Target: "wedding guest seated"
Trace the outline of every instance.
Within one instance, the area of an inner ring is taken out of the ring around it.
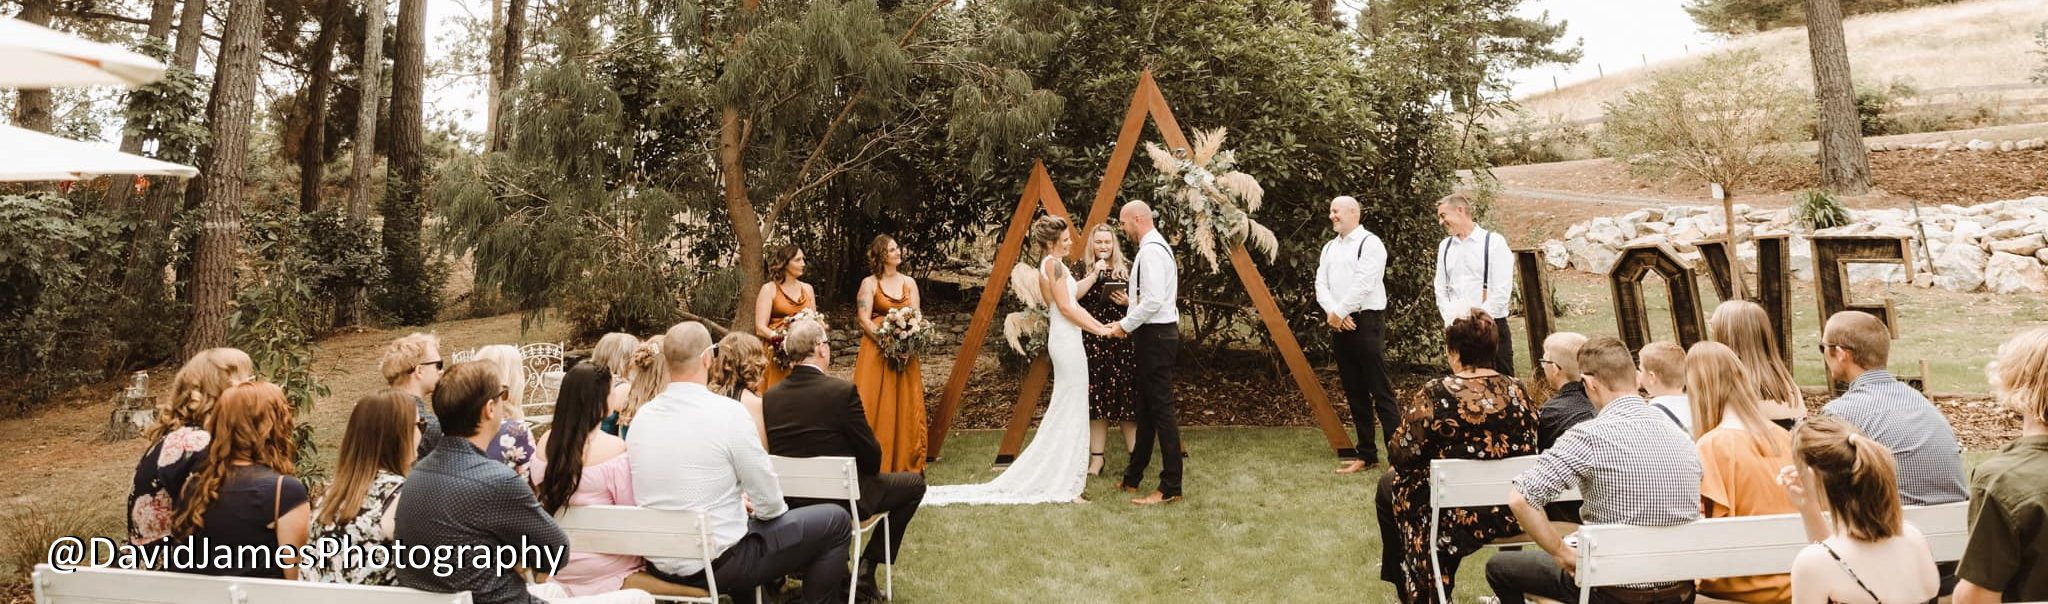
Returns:
[[[331,483],[313,511],[312,537],[337,543],[346,540],[361,547],[389,549],[392,545],[400,490],[415,458],[418,416],[411,398],[403,392],[386,388],[355,401],[341,443]],[[360,558],[337,556],[320,559],[321,564],[306,568],[305,579],[318,582],[370,585],[396,585],[396,570],[388,559],[366,556]]]
[[[637,412],[627,437],[635,498],[642,508],[696,510],[708,515],[716,562],[711,569],[695,558],[649,558],[647,573],[667,582],[706,587],[705,572],[713,573],[720,590],[742,600],[756,586],[793,573],[804,582],[801,601],[813,604],[846,601],[849,577],[847,545],[852,522],[847,510],[834,506],[787,507],[767,452],[757,438],[755,425],[738,402],[710,391],[706,385],[714,347],[708,331],[698,322],[685,322],[672,327],[662,340],[662,354],[671,383]]]
[[[1553,333],[1545,339],[1538,365],[1553,393],[1539,409],[1539,448],[1547,450],[1569,429],[1596,416],[1595,408],[1586,391],[1577,357],[1578,352],[1587,341],[1587,336],[1570,332]]]
[[[1900,497],[1906,505],[1927,505],[1962,501],[1968,498],[1960,446],[1947,419],[1926,397],[1887,371],[1891,335],[1889,329],[1873,315],[1856,311],[1844,311],[1830,317],[1825,326],[1820,347],[1831,380],[1849,385],[1846,391],[1822,408],[1823,413],[1845,419],[1862,433],[1885,446],[1898,461]]]
[[[1638,387],[1649,396],[1648,402],[1666,413],[1689,434],[1694,433],[1695,419],[1690,401],[1686,393],[1687,357],[1684,349],[1670,342],[1659,341],[1645,345],[1638,354]]]
[[[1975,468],[1970,489],[1972,508],[1968,545],[1956,573],[1962,579],[1955,590],[1955,604],[1970,604],[2048,600],[2048,510],[2048,418],[2048,328],[2035,328],[2012,338],[1999,349],[1996,362],[1987,370],[1993,389],[2004,404],[2022,417],[2021,436]]]
[[[1390,471],[1382,477],[1375,503],[1382,539],[1381,579],[1394,584],[1402,602],[1435,602],[1439,583],[1446,594],[1455,592],[1452,582],[1463,559],[1493,540],[1522,532],[1507,506],[1442,510],[1437,549],[1442,568],[1433,568],[1428,546],[1430,538],[1429,503],[1430,461],[1437,459],[1501,459],[1538,453],[1538,412],[1519,380],[1493,370],[1499,340],[1493,319],[1475,307],[1468,316],[1457,318],[1446,330],[1447,356],[1452,375],[1426,382],[1402,403],[1402,420],[1389,444]]]
[[[144,434],[145,439],[154,442],[138,460],[128,501],[127,532],[130,543],[138,545],[157,542],[170,537],[188,477],[203,463],[211,438],[206,429],[217,399],[228,388],[251,379],[254,364],[246,353],[231,347],[203,350],[186,362],[176,374],[171,395],[157,404],[155,422]]]
[[[1749,372],[1766,418],[1789,430],[1800,419],[1806,416],[1804,396],[1792,374],[1769,315],[1761,305],[1751,301],[1738,299],[1721,302],[1709,318],[1710,339],[1726,345],[1735,352]]]
[[[504,464],[483,455],[499,424],[506,391],[495,370],[485,361],[469,361],[450,368],[433,394],[433,403],[446,435],[432,454],[416,463],[404,487],[405,505],[396,512],[395,538],[409,547],[517,547],[542,554],[522,559],[534,573],[554,573],[569,552],[566,535],[540,506],[528,484]],[[569,598],[555,584],[528,585],[518,572],[471,563],[444,568],[405,566],[396,573],[401,586],[439,593],[471,592],[474,602],[493,604],[580,601],[653,601],[644,591],[628,590],[589,600]]]
[[[640,343],[638,339],[630,334],[613,332],[602,337],[593,348],[590,361],[606,369],[611,378],[607,401],[607,414],[599,428],[609,434],[618,435],[618,418],[630,389],[628,370],[633,353]]]
[[[1803,515],[1809,536],[1816,541],[1798,554],[1791,569],[1792,603],[1797,604],[1885,602],[1915,603],[1933,601],[1942,583],[1926,539],[1916,527],[1904,522],[1896,484],[1897,470],[1892,456],[1882,445],[1858,433],[1855,427],[1836,417],[1820,416],[1808,419],[1792,432],[1795,465],[1783,469],[1779,482]]]
[[[853,517],[863,520],[879,512],[887,512],[891,541],[886,542],[877,536],[866,548],[859,566],[859,595],[866,600],[879,600],[882,594],[875,588],[875,570],[885,559],[885,551],[892,561],[906,535],[907,527],[923,499],[927,487],[922,475],[911,472],[880,473],[883,451],[866,418],[856,384],[827,375],[831,354],[826,326],[816,321],[802,321],[791,326],[783,344],[788,357],[800,359],[789,375],[766,393],[763,411],[768,422],[769,452],[784,457],[850,456],[856,460],[861,499]],[[844,504],[843,500],[817,500],[790,497],[788,504],[796,508],[819,504]]]
[[[627,438],[634,418],[640,408],[666,388],[670,381],[666,362],[662,354],[664,335],[654,335],[642,341],[629,358],[628,365],[628,386],[627,395],[620,405],[618,426],[620,438]]]
[[[763,344],[759,338],[744,332],[734,331],[729,333],[715,346],[714,359],[708,386],[713,392],[739,401],[746,409],[758,428],[763,445],[767,446],[767,425],[764,420],[762,395],[756,391],[761,383],[766,360]]]
[[[1583,496],[1585,522],[1647,526],[1673,526],[1699,520],[1701,465],[1691,440],[1664,415],[1635,394],[1635,368],[1627,347],[1616,338],[1603,336],[1587,341],[1576,357],[1589,400],[1595,401],[1597,416],[1562,435],[1555,446],[1543,452],[1534,466],[1514,479],[1509,504],[1522,528],[1541,549],[1498,553],[1487,562],[1486,577],[1501,602],[1522,602],[1526,593],[1569,603],[1578,602],[1579,589],[1572,576],[1578,554],[1564,542],[1542,508],[1568,489],[1576,487]],[[1690,602],[1695,584],[1687,582],[1595,588],[1600,597],[1640,603]]]
[[[533,458],[536,450],[530,429],[524,420],[524,398],[526,390],[526,371],[523,364],[523,356],[514,345],[487,345],[478,350],[473,360],[487,363],[497,374],[505,394],[493,403],[498,407],[496,434],[484,452],[487,457],[505,464],[524,480],[529,475],[529,464]]]
[[[606,368],[596,363],[579,363],[567,371],[562,380],[551,427],[538,444],[543,454],[533,460],[531,476],[541,506],[548,514],[559,514],[568,506],[607,505],[635,506],[630,464],[625,441],[598,428],[607,413],[606,400],[612,378]],[[644,562],[638,557],[573,551],[565,563],[548,580],[572,596],[586,596],[618,591],[628,576],[641,570]]]
[[[1791,435],[1764,417],[1740,359],[1725,345],[1710,341],[1697,342],[1684,358],[1683,381],[1691,397],[1698,434],[1696,447],[1702,469],[1701,502],[1704,518],[1714,518],[1794,513],[1798,511],[1777,482],[1779,472],[1791,462]],[[1701,580],[1698,589],[1701,594],[1724,600],[1754,603],[1785,602],[1791,598],[1790,575],[1779,574]],[[1646,355],[1644,365],[1652,364]]]
[[[293,474],[292,415],[283,390],[267,382],[246,382],[223,391],[206,426],[211,437],[205,461],[189,479],[176,519],[179,535],[208,547],[260,547],[272,550],[285,545],[299,547],[307,543],[310,512],[306,487]],[[168,570],[208,575],[298,579],[297,556],[280,559],[235,556],[224,566],[217,560],[187,568],[173,566]],[[242,566],[246,562],[258,562],[256,566]]]
[[[420,422],[418,430],[419,434],[415,459],[425,458],[441,440],[443,435],[440,422],[428,402],[436,388],[446,364],[440,354],[438,337],[431,334],[413,333],[395,340],[387,346],[380,360],[380,369],[388,385],[412,397]]]

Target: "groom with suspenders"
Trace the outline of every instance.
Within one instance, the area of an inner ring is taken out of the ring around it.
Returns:
[[[1151,459],[1153,440],[1157,437],[1162,463],[1158,489],[1147,496],[1131,500],[1134,505],[1155,505],[1180,501],[1183,457],[1173,398],[1173,371],[1178,350],[1177,269],[1171,250],[1163,236],[1154,229],[1152,210],[1143,202],[1129,202],[1121,208],[1118,218],[1125,236],[1139,243],[1131,271],[1126,315],[1115,327],[1113,336],[1133,339],[1138,422],[1137,441],[1118,489],[1137,494]]]
[[[1439,220],[1449,235],[1439,244],[1434,286],[1438,308],[1446,326],[1476,307],[1482,310],[1495,320],[1499,341],[1494,369],[1503,375],[1514,376],[1514,356],[1508,316],[1513,290],[1514,255],[1504,237],[1478,226],[1471,216],[1471,205],[1466,193],[1459,192],[1443,198],[1437,205]]]

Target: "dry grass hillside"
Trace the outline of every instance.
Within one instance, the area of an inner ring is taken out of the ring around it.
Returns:
[[[1890,13],[1857,16],[1845,21],[1853,73],[1858,82],[1883,85],[1901,80],[1920,90],[2024,83],[2043,59],[2033,51],[2034,32],[2048,21],[2048,0],[1974,0],[1954,4]],[[1624,91],[1644,83],[1658,71],[1690,66],[1700,60],[1698,54],[1606,75],[1601,78],[1520,99],[1523,109],[1537,122],[1566,121],[1600,117],[1603,103],[1619,98]],[[1804,28],[1785,28],[1742,37],[1724,43],[1718,49],[1756,49],[1784,66],[1786,75],[1803,86],[1810,85],[1809,52]],[[1964,102],[1997,103],[1988,92],[1962,94]]]

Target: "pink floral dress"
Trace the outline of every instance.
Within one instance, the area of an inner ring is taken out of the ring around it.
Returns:
[[[211,440],[209,433],[196,427],[183,427],[169,433],[144,453],[138,463],[128,504],[128,536],[131,543],[139,545],[160,541],[169,537],[178,503],[182,498],[186,479],[202,463]]]

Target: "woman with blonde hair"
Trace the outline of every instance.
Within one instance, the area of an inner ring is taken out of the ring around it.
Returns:
[[[1113,338],[1085,334],[1083,342],[1089,361],[1090,461],[1088,470],[1091,475],[1099,475],[1105,460],[1108,424],[1113,421],[1119,425],[1127,454],[1134,449],[1136,428],[1134,377],[1136,371],[1132,340],[1125,338]],[[1116,228],[1103,223],[1090,232],[1083,265],[1086,275],[1077,282],[1080,304],[1089,314],[1099,317],[1118,317],[1125,312],[1124,297],[1129,277],[1129,265],[1117,236]]]
[[[1806,419],[1792,431],[1794,464],[1781,469],[1779,481],[1804,518],[1809,537],[1817,541],[1797,554],[1791,574],[1793,604],[1926,602],[1936,597],[1942,581],[1923,533],[1904,521],[1897,485],[1897,465],[1889,449],[1861,434],[1851,423],[1833,416],[1821,415]]]
[[[307,541],[310,516],[308,491],[294,476],[293,416],[282,389],[266,382],[247,382],[222,392],[206,425],[211,436],[206,461],[185,485],[183,505],[176,515],[176,533],[206,547],[240,549],[255,547],[274,552],[282,546],[302,547]],[[290,579],[298,578],[297,557],[272,558],[235,556],[225,565],[201,563],[193,567],[172,566],[169,570],[199,574]]]
[[[2048,530],[2038,520],[2048,516],[2048,505],[2039,494],[2048,489],[2048,327],[2038,327],[2015,336],[1999,347],[1997,358],[1986,370],[1995,395],[2022,419],[2021,436],[1976,466],[1970,481],[1971,521],[1967,545],[1955,574],[1960,580],[1954,592],[1955,604],[2048,600],[2048,553],[2039,548]]]
[[[754,421],[761,444],[765,449],[767,442],[761,394],[755,390],[762,379],[765,360],[763,344],[760,339],[750,334],[733,331],[720,340],[714,348],[714,361],[710,371],[708,387],[711,391],[741,402]]]
[[[506,395],[491,403],[497,408],[496,416],[502,418],[496,435],[485,452],[486,456],[505,464],[524,480],[528,475],[528,466],[534,456],[536,449],[531,431],[524,419],[523,403],[527,378],[523,356],[515,346],[499,344],[481,347],[472,361],[487,363],[498,377]]]
[[[212,436],[204,429],[219,396],[230,387],[251,380],[254,372],[252,359],[245,352],[232,348],[215,348],[201,351],[185,363],[176,374],[171,395],[159,402],[155,414],[156,422],[143,435],[154,443],[138,460],[128,501],[128,539],[133,544],[140,545],[164,539],[170,535],[175,512],[180,506],[187,478],[203,461]]]
[[[635,415],[641,406],[661,392],[670,381],[662,350],[664,335],[656,334],[645,339],[628,359],[628,389],[619,414],[618,427],[620,439],[626,437]]]
[[[777,250],[767,268],[768,282],[763,284],[757,295],[754,328],[757,336],[765,341],[773,341],[777,331],[786,327],[789,317],[804,310],[816,311],[818,307],[814,289],[811,285],[801,280],[807,267],[805,254],[796,245],[785,245]],[[781,366],[771,354],[767,358],[760,390],[764,392],[789,374],[793,368]]]
[[[1759,400],[1759,408],[1767,420],[1787,429],[1806,415],[1804,396],[1785,360],[1769,316],[1762,306],[1748,300],[1727,300],[1718,305],[1709,319],[1710,338],[1729,347],[1749,370],[1749,379]]]
[[[618,435],[618,418],[629,390],[629,383],[627,379],[628,368],[633,352],[639,345],[639,339],[627,333],[612,332],[602,337],[594,347],[590,361],[605,369],[611,377],[607,399],[607,414],[600,424],[600,429],[607,434]]]
[[[1685,355],[1684,380],[1694,419],[1694,434],[1702,471],[1701,506],[1704,518],[1789,514],[1799,511],[1776,481],[1779,473],[1791,460],[1791,434],[1764,417],[1742,362],[1728,345],[1705,340],[1694,345]],[[1783,574],[1701,580],[1698,593],[1720,599],[1744,602],[1784,602],[1791,598],[1791,577]]]
[[[921,309],[921,296],[915,279],[901,272],[902,250],[893,238],[879,234],[866,251],[870,275],[862,280],[858,291],[856,319],[862,334],[852,376],[868,422],[882,449],[881,472],[923,472],[927,450],[924,392],[920,360],[913,355],[899,370],[886,358],[876,335],[884,317],[900,308]]]
[[[341,443],[333,479],[312,515],[311,535],[337,544],[347,540],[364,548],[389,549],[393,543],[400,490],[413,462],[419,417],[409,394],[389,388],[362,397],[353,406]],[[320,559],[319,564],[305,568],[305,579],[320,582],[366,585],[396,585],[396,570],[386,557],[367,555],[361,557],[333,556]]]

